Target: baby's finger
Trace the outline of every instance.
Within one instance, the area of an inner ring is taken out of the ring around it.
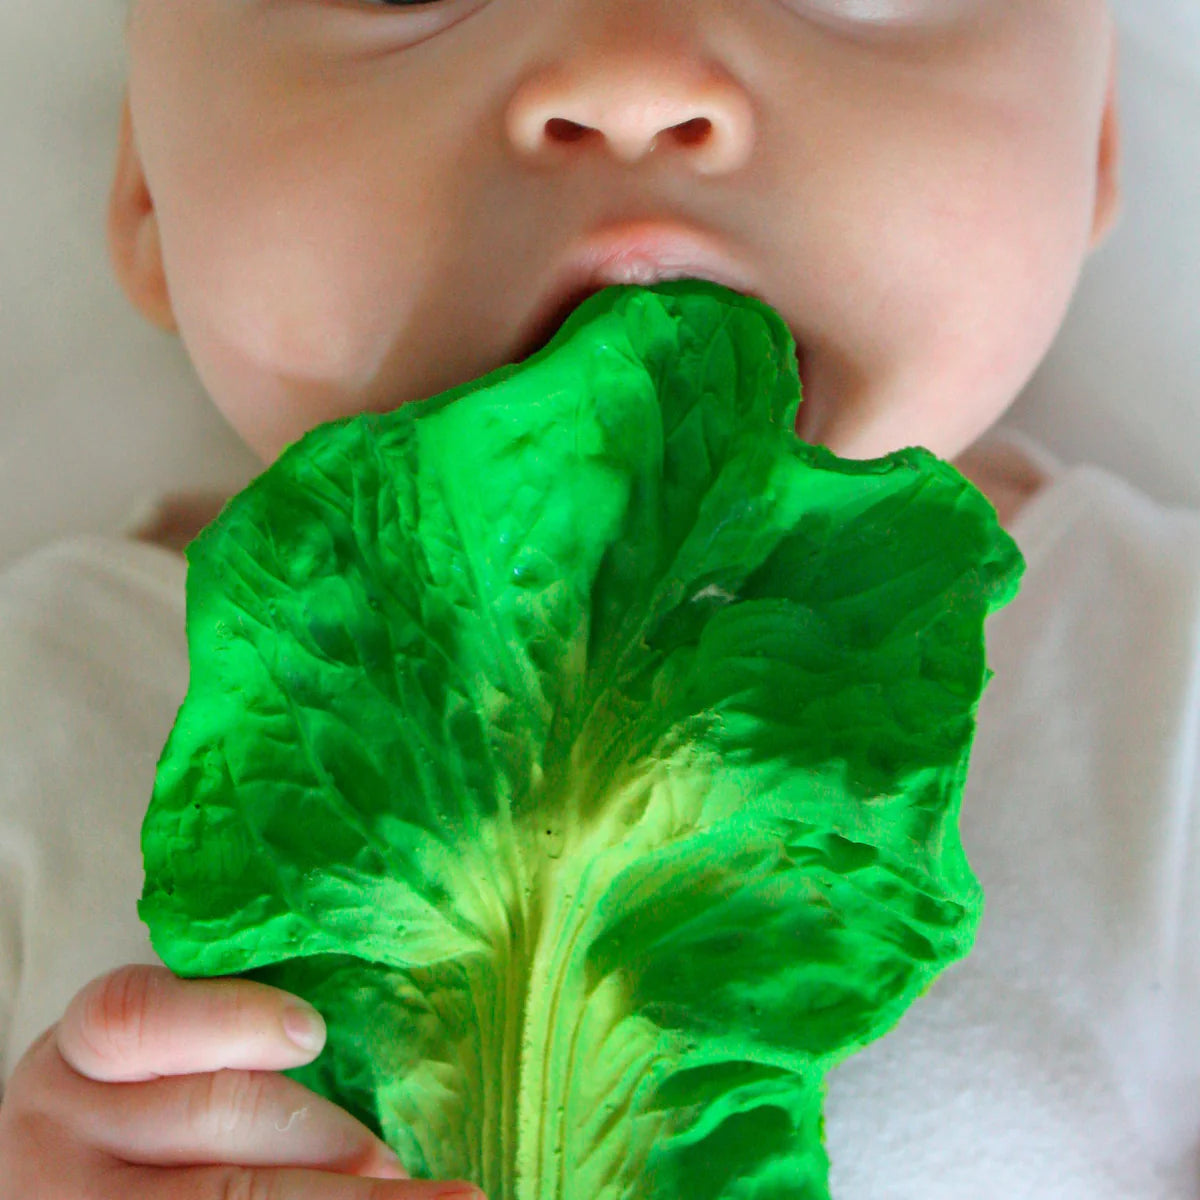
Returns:
[[[229,978],[184,980],[162,966],[127,965],[91,981],[73,998],[56,1031],[57,1047],[64,1060],[77,1072],[99,1082],[134,1082],[172,1075],[213,1072],[225,1068],[280,1071],[310,1061],[324,1044],[324,1024],[311,1008],[290,994],[254,981]],[[288,1035],[296,1016],[316,1015],[312,1040],[305,1046]]]
[[[55,1094],[54,1105],[70,1108],[73,1131],[90,1146],[126,1163],[161,1166],[220,1164],[244,1166],[296,1166],[396,1179],[407,1177],[398,1160],[368,1128],[343,1109],[286,1076],[264,1071],[223,1070],[131,1084],[100,1084],[75,1076],[73,1084]]]
[[[309,1200],[486,1200],[484,1193],[465,1181],[388,1181],[357,1179],[332,1173],[286,1168],[251,1168],[218,1166],[189,1168],[128,1167],[111,1172],[104,1200],[126,1200],[133,1194],[141,1200]]]

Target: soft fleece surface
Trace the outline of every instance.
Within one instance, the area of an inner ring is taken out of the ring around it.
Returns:
[[[141,500],[182,486],[238,489],[260,468],[208,402],[179,342],[143,322],[126,303],[110,270],[103,232],[125,67],[122,0],[4,0],[0,7],[0,332],[0,565],[50,539],[76,532],[116,532],[127,524]],[[1028,389],[1002,422],[1044,441],[1062,459],[1107,465],[1164,502],[1200,506],[1200,179],[1200,7],[1194,0],[1114,0],[1123,38],[1120,86],[1124,120],[1126,196],[1123,220],[1108,244],[1089,263],[1061,337]]]

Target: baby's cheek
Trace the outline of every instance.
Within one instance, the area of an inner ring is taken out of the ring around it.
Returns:
[[[273,229],[258,246],[246,240],[218,238],[204,246],[192,264],[179,263],[172,279],[181,333],[197,371],[217,407],[259,457],[271,462],[280,450],[317,424],[379,405],[375,394],[395,385],[385,377],[394,358],[420,361],[414,345],[421,339],[414,323],[421,282],[407,276],[402,253],[363,254],[366,237],[329,228],[320,245],[299,230]]]
[[[806,354],[805,399],[798,423],[798,434],[847,458],[870,459],[915,443],[949,459],[985,432],[1015,399],[1054,338],[1078,274],[1079,258],[1069,240],[1035,219],[1026,219],[1016,204],[963,197],[955,210],[942,200],[922,211],[916,200],[875,236],[876,291],[871,301],[844,311],[841,334],[811,346]]]
[[[931,355],[933,369],[987,379],[991,389],[1017,391],[1046,351],[1060,324],[1081,268],[1084,244],[1077,203],[1053,172],[1034,173],[1024,163],[1007,172],[1002,165],[982,177],[965,173],[957,190],[931,201],[925,250],[919,263],[911,260],[903,265],[923,282],[910,295],[907,353]]]

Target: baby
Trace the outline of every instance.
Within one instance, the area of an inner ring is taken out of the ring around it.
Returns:
[[[918,444],[957,464],[1015,531],[1049,479],[1047,459],[983,439],[1028,381],[1059,330],[1086,257],[1112,227],[1119,204],[1114,23],[1100,0],[431,0],[133,0],[127,30],[130,68],[107,231],[123,291],[147,320],[179,334],[214,404],[265,465],[315,424],[432,395],[532,353],[574,303],[605,285],[689,276],[711,279],[765,299],[795,334],[804,393],[796,433],[845,457],[869,458]],[[277,1072],[310,1060],[322,1046],[322,1023],[277,991],[245,980],[178,981],[148,954],[85,985],[11,1068],[0,1116],[0,1176],[11,1195],[268,1200],[388,1200],[472,1194],[467,1183],[414,1181],[364,1126]],[[939,1091],[929,1047],[969,1069],[991,1061],[969,1019],[939,1028],[936,988],[902,1026],[922,1052],[904,1058],[901,1029],[861,1053],[831,1083],[828,1130],[837,1199],[1148,1195],[1099,1145],[1056,1124],[1055,1146],[994,1145],[977,1101],[945,1105],[926,1127],[872,1128],[870,1113],[899,1122]],[[155,536],[180,547],[214,512],[180,508]],[[140,563],[182,585],[182,560],[143,543]],[[933,1120],[961,1128],[954,1163],[935,1162]],[[1104,1078],[1116,1061],[1096,1042],[1080,1079]],[[1025,750],[981,750],[971,781]],[[1088,1108],[1091,1094],[1070,1093],[1057,1116]],[[1007,803],[999,785],[963,817]],[[1027,1150],[1027,1189],[1004,1181]],[[167,731],[159,722],[145,737],[147,764]],[[899,1083],[871,1099],[865,1072]],[[1042,1102],[1008,1090],[1008,1112]],[[140,816],[149,786],[124,803]],[[982,832],[971,860],[990,864]]]
[[[477,0],[203,3],[135,3],[128,30],[131,72],[110,221],[113,258],[128,296],[149,319],[180,334],[213,402],[265,464],[312,425],[345,414],[388,409],[482,375],[526,351],[529,326],[574,287],[687,275],[709,277],[761,296],[787,319],[799,346],[804,395],[797,434],[847,457],[870,458],[915,443],[955,461],[1003,414],[1040,361],[1060,326],[1086,254],[1112,224],[1118,194],[1113,27],[1103,3],[969,0],[771,0],[763,3],[507,4]],[[1029,472],[1010,480],[982,468],[978,483],[1010,520],[1035,483]]]

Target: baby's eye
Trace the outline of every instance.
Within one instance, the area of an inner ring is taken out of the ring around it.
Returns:
[[[787,0],[795,7],[849,23],[858,23],[883,25],[913,23],[946,19],[963,7],[963,0]]]
[[[401,8],[425,10],[437,7],[448,7],[447,0],[350,0],[360,6],[368,8]]]
[[[378,34],[381,30],[388,39],[410,46],[442,33],[486,5],[491,0],[309,0],[329,10],[340,10],[342,20],[348,28],[356,22],[364,27],[364,36]]]

